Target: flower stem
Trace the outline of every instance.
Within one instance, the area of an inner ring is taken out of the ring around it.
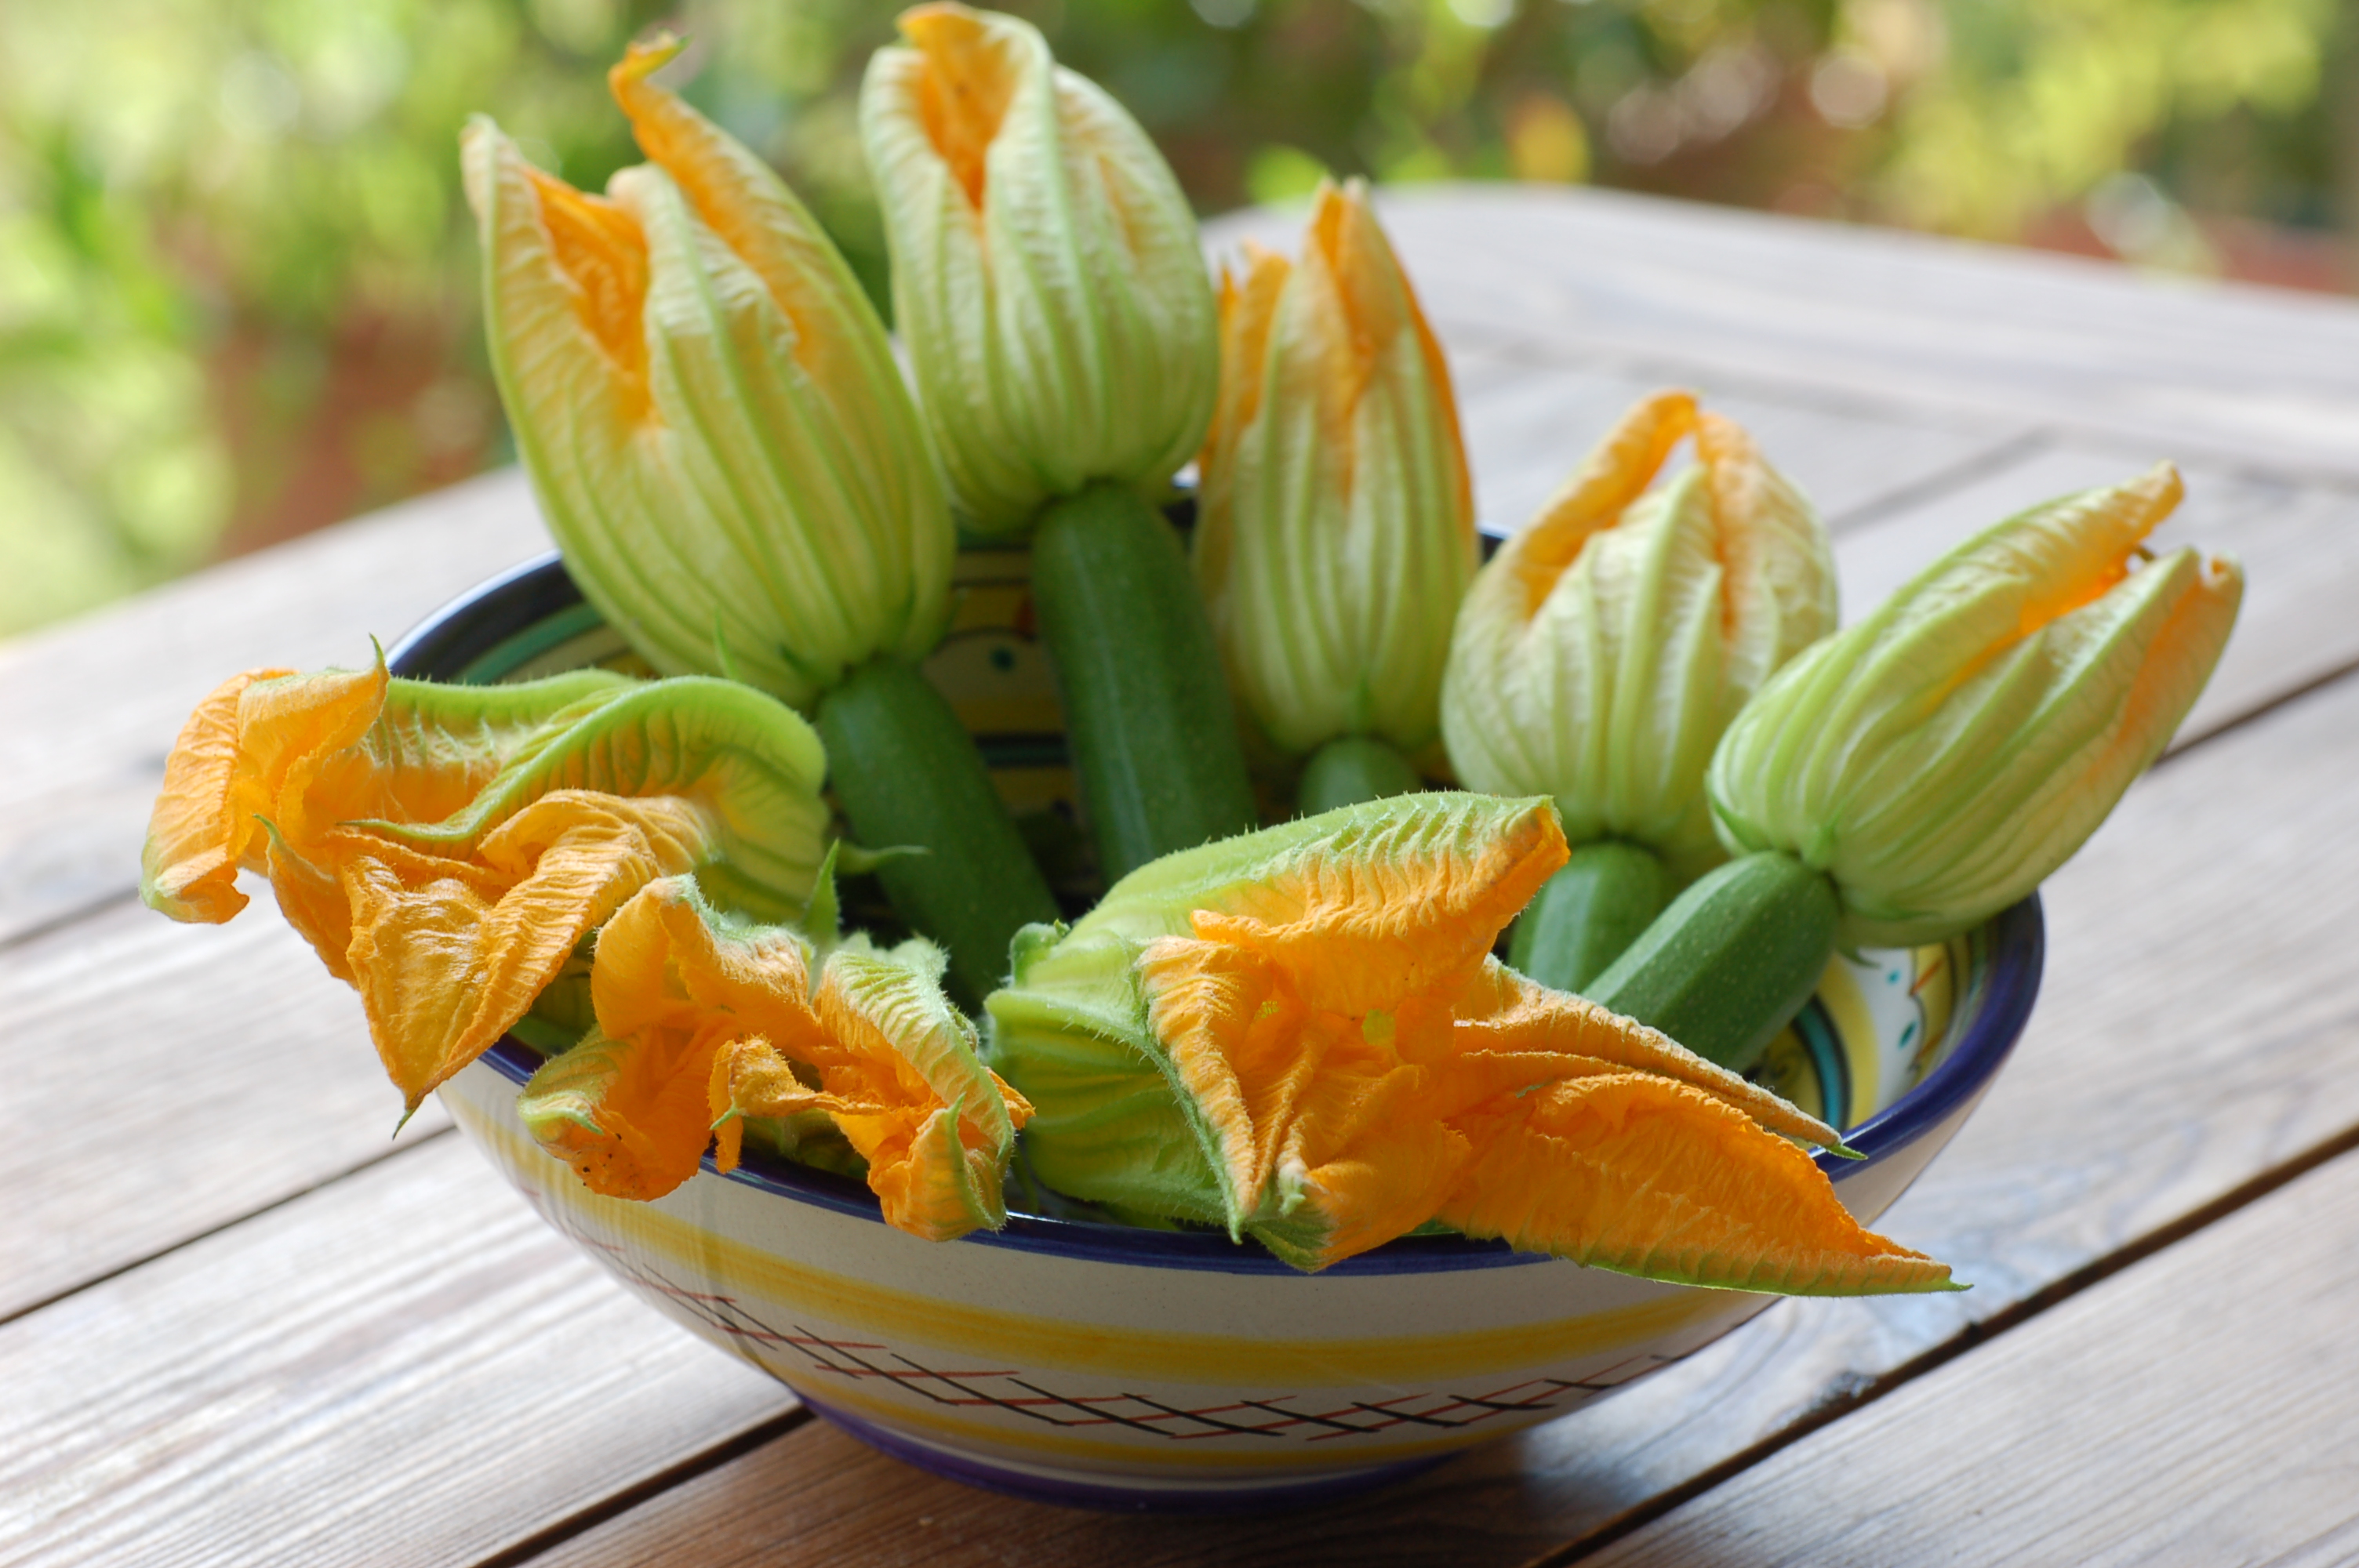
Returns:
[[[1103,482],[1050,504],[1040,515],[1033,536],[1033,591],[1043,640],[1056,670],[1075,771],[1107,885],[1149,860],[1257,827],[1257,813],[1210,622],[1173,529],[1147,502],[1126,487]]]
[[[1342,736],[1322,745],[1307,762],[1298,785],[1297,808],[1305,816],[1368,801],[1415,793],[1425,786],[1415,766],[1393,745],[1375,736]]]
[[[888,859],[876,872],[895,908],[912,928],[940,944],[949,955],[947,988],[961,1006],[972,1010],[1006,978],[1011,940],[1023,925],[1056,921],[1059,907],[996,792],[972,740],[943,697],[910,665],[882,657],[856,669],[819,701],[818,729],[827,750],[832,784],[856,840],[870,850],[913,845],[926,853]]]
[[[1660,857],[1649,849],[1627,841],[1606,839],[1576,847],[1567,864],[1547,882],[1516,923],[1511,939],[1509,965],[1532,979],[1557,989],[1578,992],[1608,968],[1647,928],[1672,901],[1678,884]]]
[[[1840,905],[1833,881],[1789,854],[1771,850],[1742,857],[1713,871],[1686,889],[1582,994],[1619,1013],[1658,1029],[1697,1054],[1736,1071],[1748,1069],[1812,994],[1835,950]]]

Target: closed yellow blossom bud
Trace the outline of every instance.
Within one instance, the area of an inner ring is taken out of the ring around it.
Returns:
[[[2141,540],[2174,509],[2182,492],[2178,474],[2166,463],[2133,482],[2062,497],[1996,525],[1926,569],[1870,617],[1806,653],[1767,683],[1725,733],[1707,783],[1720,836],[1734,852],[1783,851],[1831,878],[1842,903],[1843,938],[1854,944],[1895,946],[1942,939],[2019,901],[2075,851],[2165,745],[2207,681],[2234,623],[2244,583],[2236,562],[2186,547],[2140,564]]]
[[[1547,793],[1556,799],[1572,843],[1617,838],[1656,850],[1681,875],[1694,875],[1721,858],[1701,790],[1704,772],[1722,732],[1771,671],[1837,626],[1836,579],[1829,540],[1812,508],[1733,421],[1698,410],[1690,395],[1669,391],[1644,400],[1613,430],[1528,529],[1509,540],[1479,575],[1459,617],[1442,697],[1442,728],[1451,762],[1467,787],[1503,794]],[[1648,491],[1674,448],[1692,437],[1699,461],[1663,487]]]
[[[610,80],[652,163],[620,171],[604,197],[582,193],[533,168],[489,120],[475,118],[463,135],[468,194],[481,222],[487,341],[520,454],[551,529],[586,597],[660,672],[732,674],[806,708],[850,669],[879,656],[915,661],[932,648],[946,623],[954,535],[935,460],[874,309],[819,224],[762,160],[647,79],[679,46],[635,47]]]
[[[1453,622],[1477,560],[1470,481],[1447,364],[1358,181],[1319,189],[1299,263],[1256,249],[1222,284],[1222,394],[1202,454],[1195,563],[1234,692],[1268,737],[1286,753],[1303,756],[1341,737],[1374,737],[1411,757],[1436,740],[1442,673]]]
[[[1213,305],[1192,215],[1173,175],[1138,124],[1095,84],[1056,66],[1038,30],[1016,18],[940,3],[908,11],[899,21],[908,47],[881,49],[871,59],[861,99],[862,134],[892,243],[895,314],[957,503],[977,529],[1002,534],[1026,527],[1045,503],[1109,480],[1155,493],[1196,450],[1216,392],[1217,355]]]

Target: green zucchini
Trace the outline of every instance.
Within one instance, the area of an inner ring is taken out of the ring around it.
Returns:
[[[948,703],[914,665],[880,658],[856,669],[820,699],[817,727],[828,753],[831,782],[854,839],[869,850],[914,846],[925,853],[891,857],[875,871],[897,912],[917,931],[941,945],[949,957],[946,986],[959,1005],[972,1011],[1007,977],[1010,941],[1023,925],[1059,919],[1059,907],[994,786],[974,744]]]
[[[1375,736],[1343,736],[1321,745],[1308,760],[1297,786],[1297,809],[1302,816],[1315,816],[1338,807],[1418,792],[1426,786],[1417,769],[1397,747]]]
[[[1648,927],[1672,901],[1678,883],[1660,857],[1644,846],[1608,838],[1574,848],[1568,863],[1547,882],[1514,925],[1508,963],[1521,973],[1556,989],[1578,992],[1609,968]]]
[[[1835,950],[1840,903],[1832,879],[1784,852],[1769,851],[1745,856],[1716,869],[1684,891],[1582,994],[1619,1013],[1660,1030],[1696,1054],[1737,1071],[1747,1070],[1811,995]]]
[[[1208,617],[1174,529],[1143,498],[1125,485],[1103,482],[1050,504],[1040,515],[1032,542],[1033,592],[1041,636],[1055,669],[1076,776],[1106,884],[1161,855],[1256,828],[1258,816],[1228,690]]]

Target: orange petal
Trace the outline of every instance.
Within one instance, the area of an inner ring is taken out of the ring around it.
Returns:
[[[848,1099],[865,1099],[882,1108],[875,1116],[838,1116],[838,1125],[870,1166],[869,1184],[882,1200],[887,1222],[927,1238],[942,1239],[1006,1222],[1002,1176],[1017,1130],[1031,1115],[1029,1103],[981,1064],[973,1025],[940,990],[940,954],[918,941],[882,954],[854,944],[830,955],[817,996],[818,1011],[835,1050],[820,1065],[824,1087]]]
[[[668,1032],[652,1032],[638,1040],[614,1041],[595,1033],[538,1069],[516,1101],[519,1118],[545,1150],[568,1162],[591,1190],[610,1196],[643,1201],[662,1196],[694,1174],[711,1137],[706,1090],[716,1043]]]
[[[1429,990],[1477,968],[1506,925],[1569,856],[1555,809],[1543,798],[1504,816],[1495,801],[1455,810],[1447,797],[1436,796],[1434,809],[1373,816],[1362,828],[1320,844],[1267,879],[1233,891],[1223,910],[1199,910],[1190,919],[1196,935],[1261,952],[1287,973],[1308,1007],[1355,1017],[1396,1007],[1408,996]]]
[[[874,376],[864,358],[869,336],[847,329],[842,319],[853,312],[867,317],[868,308],[832,240],[766,163],[675,94],[653,83],[650,76],[679,53],[683,44],[665,34],[649,44],[634,44],[608,74],[609,85],[645,154],[675,180],[701,221],[752,271],[794,329],[789,351],[795,362],[819,385],[847,398]]]
[[[1009,30],[994,28],[973,11],[955,4],[932,4],[917,6],[898,17],[898,29],[923,58],[925,69],[917,84],[919,116],[927,136],[953,174],[973,206],[980,210],[984,203],[987,157],[1016,92],[1028,70],[1040,69],[1023,46],[1026,39]]]
[[[261,671],[233,678],[201,703],[175,748],[143,855],[143,897],[173,918],[218,922],[231,917],[245,902],[234,889],[237,868],[262,869],[266,821],[289,841],[299,843],[326,824],[308,803],[310,784],[334,754],[355,743],[378,718],[389,678],[381,664],[358,673],[332,670],[304,676]]]
[[[592,973],[592,1001],[602,1030],[620,1038],[657,1028],[696,1029],[721,1014],[733,1021],[734,1034],[762,1036],[791,1054],[805,1053],[825,1038],[810,1000],[809,944],[799,933],[785,927],[754,927],[734,933],[722,927],[690,879],[669,877],[645,885],[605,923],[599,935]]]
[[[1723,1103],[1687,1085],[1636,1073],[1576,1080],[1528,1096],[1494,1130],[1440,1216],[1472,1237],[1503,1237],[1517,1247],[1642,1277],[1716,1287],[1802,1294],[1856,1294],[1951,1289],[1947,1267],[1865,1230],[1848,1213],[1810,1156]]]
[[[1464,1132],[1443,1122],[1430,1106],[1432,1074],[1419,1065],[1388,1065],[1384,1053],[1353,1048],[1348,1038],[1326,1054],[1322,1070],[1308,1083],[1278,1165],[1270,1211],[1256,1217],[1250,1227],[1273,1251],[1301,1268],[1316,1269],[1388,1241],[1434,1217],[1475,1151]]]
[[[1775,1132],[1824,1147],[1839,1146],[1837,1131],[1769,1091],[1689,1051],[1669,1036],[1581,997],[1543,987],[1491,958],[1455,1000],[1451,1044],[1455,1070],[1471,1075],[1482,1072],[1486,1059],[1531,1063],[1548,1055],[1583,1059],[1674,1080],[1709,1095]],[[1521,1076],[1531,1068],[1522,1065],[1504,1073],[1494,1064],[1490,1082]],[[1569,1071],[1546,1080],[1582,1076]],[[1542,1079],[1525,1077],[1518,1087]]]
[[[718,832],[705,810],[675,797],[626,798],[559,790],[518,812],[483,842],[480,864],[436,859],[352,829],[332,835],[324,849],[336,866],[352,911],[353,937],[347,957],[381,1056],[408,1108],[471,1062],[522,1016],[582,938],[634,892],[656,877],[683,873],[701,858]]]
[[[1676,445],[1696,427],[1696,407],[1692,394],[1665,390],[1636,404],[1558,492],[1528,528],[1510,539],[1501,551],[1508,573],[1524,587],[1523,616],[1527,619],[1547,598],[1558,577],[1577,558],[1588,535],[1613,524],[1629,503],[1645,492]]]
[[[222,923],[232,917],[248,902],[234,887],[238,866],[260,828],[235,802],[240,768],[238,710],[243,693],[254,682],[291,676],[294,670],[263,669],[234,676],[203,698],[183,727],[167,761],[164,783],[154,807],[143,851],[141,899],[150,906],[181,922]]]
[[[1138,958],[1138,972],[1148,1005],[1148,1026],[1171,1058],[1192,1120],[1212,1143],[1223,1181],[1233,1227],[1256,1206],[1271,1175],[1304,1087],[1317,1070],[1332,1030],[1312,1027],[1271,961],[1249,950],[1197,939],[1169,937],[1151,943]]]

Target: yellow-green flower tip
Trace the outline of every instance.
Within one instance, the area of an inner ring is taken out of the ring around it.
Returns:
[[[549,524],[586,597],[664,674],[730,673],[800,707],[873,656],[922,657],[946,626],[954,533],[937,462],[875,310],[820,225],[762,160],[647,78],[677,48],[662,41],[633,49],[609,79],[651,163],[620,171],[603,197],[583,193],[533,168],[493,123],[478,116],[462,135],[467,188],[483,239],[486,341],[517,446]]]
[[[1200,443],[1216,394],[1218,351],[1213,302],[1191,212],[1169,167],[1131,116],[1093,83],[1056,66],[1038,30],[1016,18],[940,3],[919,6],[899,18],[908,47],[884,48],[871,59],[861,98],[862,134],[892,243],[896,319],[958,506],[977,530],[1003,534],[1025,528],[1045,503],[1103,479],[1158,493]]]
[[[1996,525],[1935,563],[1866,620],[1810,650],[1767,683],[1730,728],[1712,762],[1707,784],[1720,837],[1734,852],[1782,849],[1831,874],[1842,893],[1847,942],[1893,946],[1939,940],[2015,903],[2072,855],[2165,746],[2206,683],[2233,626],[2244,587],[2238,564],[2187,547],[2141,563],[2141,541],[2175,508],[2182,491],[2177,472],[2165,463],[2135,481],[2060,498]]]
[[[1702,790],[1703,773],[1723,730],[1771,671],[1837,626],[1836,579],[1828,535],[1811,506],[1733,421],[1699,410],[1689,394],[1667,391],[1640,402],[1597,448],[1528,528],[1510,540],[1478,576],[1458,619],[1442,694],[1441,726],[1452,764],[1469,788],[1508,794],[1549,793],[1557,799],[1571,842],[1614,837],[1651,847],[1690,875],[1720,858]],[[1698,462],[1666,486],[1648,492],[1674,449],[1692,437]]]
[[[1413,755],[1436,740],[1441,676],[1456,613],[1477,565],[1472,493],[1448,366],[1359,182],[1321,186],[1298,263],[1256,249],[1222,282],[1223,365],[1220,401],[1201,456],[1194,561],[1234,692],[1280,749],[1299,755],[1343,735],[1374,735]]]

